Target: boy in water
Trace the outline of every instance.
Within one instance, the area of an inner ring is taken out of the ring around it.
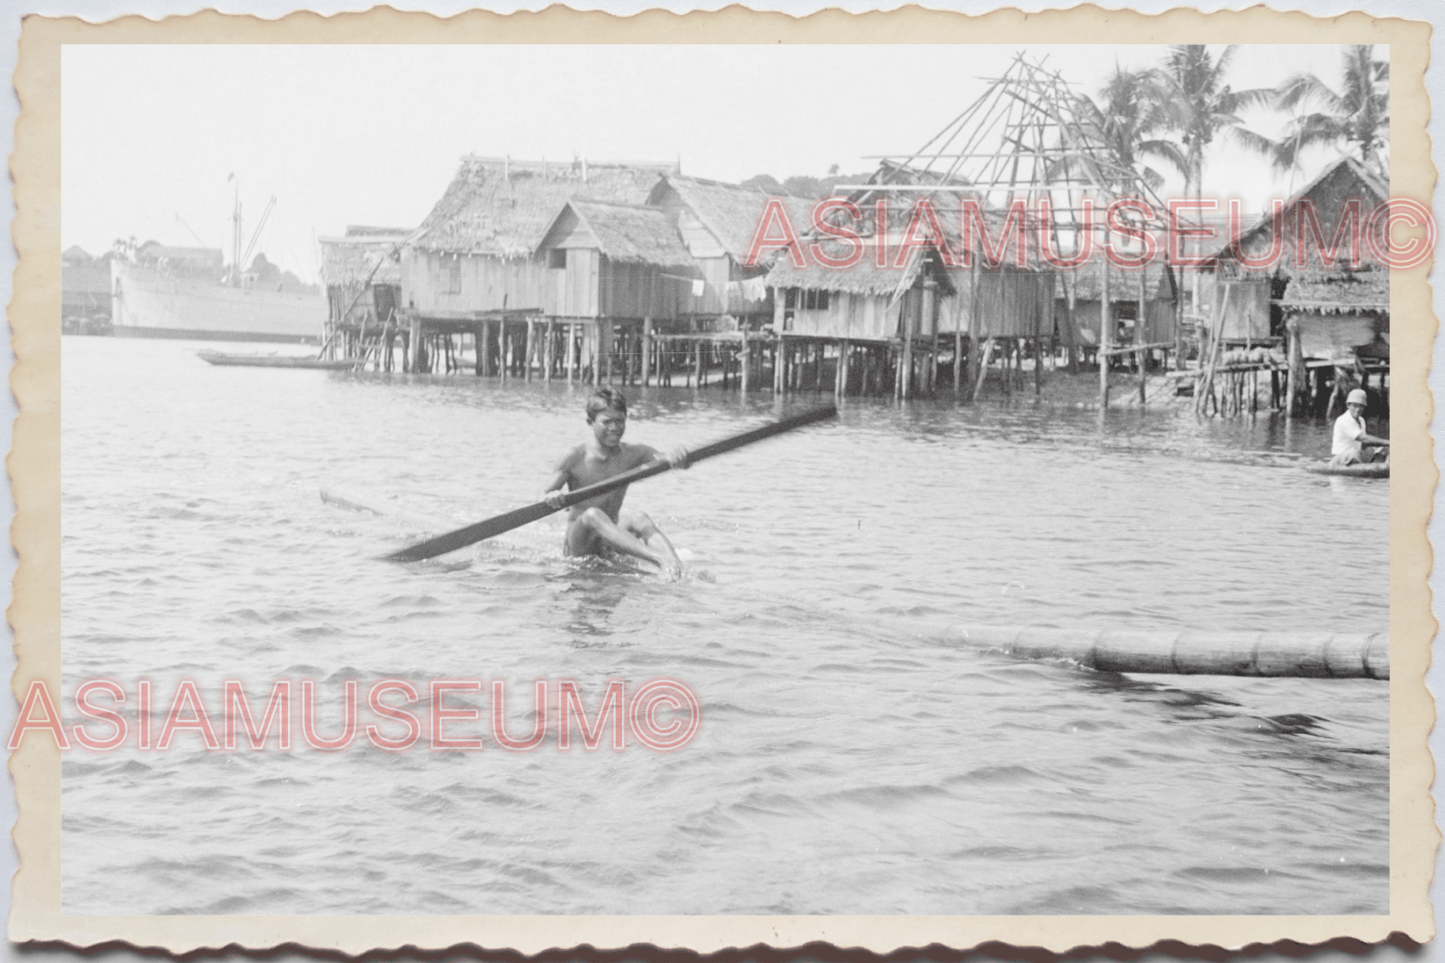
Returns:
[[[687,468],[687,452],[681,448],[665,457],[646,445],[623,444],[621,439],[626,427],[627,403],[621,393],[602,387],[588,401],[586,412],[592,438],[566,453],[560,460],[543,501],[559,509],[565,490],[580,489],[658,460],[665,460],[674,468]],[[621,512],[627,489],[623,487],[570,507],[563,552],[569,556],[601,555],[608,549],[655,563],[670,580],[679,577],[683,567],[671,543],[644,512]]]

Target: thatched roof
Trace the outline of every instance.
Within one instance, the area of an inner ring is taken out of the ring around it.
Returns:
[[[320,272],[324,284],[331,286],[367,283],[397,285],[401,282],[399,259],[392,256],[413,232],[403,229],[348,226],[344,237],[321,237],[317,239],[321,252]]]
[[[642,204],[663,172],[673,169],[673,164],[600,164],[581,161],[570,164],[552,164],[493,158],[466,157],[449,187],[420,226],[427,232],[414,244],[420,249],[437,252],[518,257],[528,257],[559,210],[571,198]]]
[[[1389,272],[1384,270],[1367,270],[1356,272],[1344,272],[1335,275],[1291,278],[1280,303],[1287,309],[1298,312],[1334,313],[1350,313],[1364,311],[1389,313]]]
[[[749,251],[769,197],[778,197],[784,201],[794,228],[800,234],[811,229],[812,210],[817,200],[788,195],[771,195],[760,190],[714,181],[669,174],[655,188],[648,200],[648,204],[658,204],[667,189],[671,188],[688,208],[735,261],[742,264]]]
[[[767,284],[772,287],[834,291],[870,295],[889,295],[909,287],[925,265],[942,278],[942,272],[936,270],[934,259],[915,250],[904,268],[894,268],[891,256],[888,267],[880,268],[876,265],[874,245],[866,244],[863,256],[854,266],[845,269],[831,268],[818,263],[813,256],[810,243],[804,243],[803,248],[805,267],[797,268],[785,251],[780,251],[767,276]],[[826,243],[823,250],[832,257],[841,258],[848,254],[847,245]]]
[[[1065,272],[1061,271],[1055,274],[1055,297],[1062,299],[1067,297],[1065,282],[1066,276],[1072,278],[1076,301],[1099,300],[1102,293],[1104,265],[1108,262],[1100,255],[1092,258],[1079,268]],[[1173,273],[1163,256],[1157,257],[1144,268],[1146,299],[1168,301],[1177,300],[1177,288]],[[1138,300],[1139,271],[1123,269],[1109,264],[1109,298],[1111,302]]]
[[[568,217],[569,210],[597,242],[599,251],[611,261],[649,264],[666,267],[693,268],[694,261],[681,240],[670,217],[659,208],[574,199],[568,202],[548,226],[546,234],[550,234],[553,225]]]
[[[1329,165],[1310,182],[1293,195],[1284,206],[1282,224],[1285,234],[1283,252],[1277,267],[1278,273],[1289,275],[1300,273],[1294,265],[1298,219],[1303,200],[1308,199],[1314,208],[1316,217],[1328,244],[1346,202],[1357,198],[1362,204],[1361,217],[1368,218],[1371,211],[1388,196],[1388,188],[1350,156],[1344,156]],[[1233,264],[1241,254],[1262,258],[1270,246],[1274,230],[1272,212],[1267,212],[1219,247],[1210,257],[1217,263],[1223,262],[1237,270],[1242,270]],[[1307,249],[1310,271],[1319,271],[1318,254]],[[1341,252],[1342,261],[1348,258],[1348,250]]]
[[[862,187],[851,192],[848,198],[861,207],[862,225],[853,225],[860,233],[870,234],[874,231],[875,201],[887,200],[889,207],[889,230],[894,236],[889,243],[898,244],[911,219],[918,201],[926,199],[932,204],[942,233],[955,257],[961,259],[963,248],[961,216],[963,199],[982,200],[982,196],[963,179],[884,160],[868,183],[893,186],[890,190]],[[1026,219],[1024,232],[1023,253],[1025,267],[1034,270],[1049,270],[1050,266],[1042,258],[1036,230],[1029,227]],[[989,208],[982,211],[991,244],[996,244],[1002,236],[1007,212]],[[970,246],[974,257],[983,257],[985,240],[974,233],[970,223]],[[1015,264],[1016,255],[1011,240],[1005,254],[1005,263]]]
[[[411,229],[392,227],[380,227],[365,225],[346,225],[345,233],[348,238],[364,236],[370,237],[389,236],[398,236],[403,237],[411,233]]]

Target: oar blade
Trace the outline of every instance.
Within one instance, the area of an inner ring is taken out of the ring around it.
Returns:
[[[385,560],[403,562],[424,560],[456,550],[543,518],[557,510],[541,502],[436,537],[385,556]],[[830,404],[705,445],[691,452],[691,461],[695,463],[778,434],[834,417],[837,413],[836,406]],[[671,467],[666,462],[656,461],[589,486],[566,493],[561,507],[568,507],[666,471]]]
[[[457,550],[479,541],[485,540],[546,517],[557,510],[542,502],[506,513],[407,547],[385,556],[387,561],[406,562],[425,560]]]

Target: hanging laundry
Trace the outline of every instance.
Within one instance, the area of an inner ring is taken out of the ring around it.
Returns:
[[[693,297],[701,297],[705,294],[706,286],[705,280],[701,279],[693,279],[691,291]]]
[[[749,301],[758,302],[765,300],[767,295],[766,276],[759,276],[746,279],[741,282],[742,293],[745,300]]]

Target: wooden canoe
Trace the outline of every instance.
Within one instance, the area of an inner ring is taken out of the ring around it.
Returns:
[[[1336,466],[1327,461],[1306,464],[1302,466],[1308,472],[1324,475],[1363,478],[1390,478],[1389,462],[1375,463],[1364,463],[1341,466]]]
[[[356,367],[361,363],[356,359],[321,359],[311,356],[291,356],[271,354],[266,355],[246,354],[231,354],[209,351],[198,351],[198,356],[212,365],[319,369],[328,370],[348,370]]]

